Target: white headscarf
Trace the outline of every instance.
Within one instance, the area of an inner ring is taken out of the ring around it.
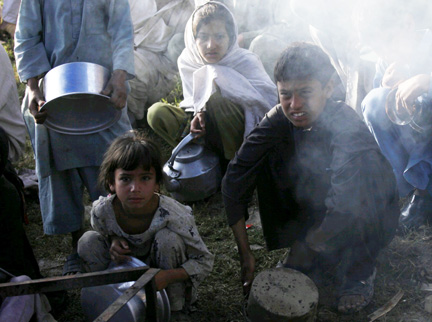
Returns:
[[[276,87],[266,72],[258,56],[248,50],[240,48],[237,43],[237,27],[234,17],[227,7],[219,2],[210,1],[202,6],[214,3],[225,7],[233,19],[235,28],[235,36],[224,57],[217,63],[209,64],[204,61],[199,52],[193,33],[192,23],[195,12],[202,7],[197,8],[187,22],[184,39],[186,47],[178,59],[178,65],[183,87],[184,99],[179,106],[187,109],[192,108],[195,113],[202,110],[212,94],[219,88],[222,96],[241,106],[245,116],[245,137],[261,119],[277,102],[277,92]]]

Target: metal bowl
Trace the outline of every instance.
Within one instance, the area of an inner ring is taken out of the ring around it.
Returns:
[[[74,62],[57,66],[48,72],[44,78],[43,87],[46,103],[42,106],[41,110],[46,110],[48,114],[44,125],[53,130],[61,133],[73,135],[79,135],[95,133],[104,130],[119,120],[121,116],[121,111],[116,109],[110,101],[108,96],[100,94],[110,79],[110,73],[108,69],[104,67],[93,63],[81,62]]]
[[[130,287],[134,284],[134,281],[129,282],[89,287],[81,289],[81,306],[87,321],[94,321],[109,306]],[[110,320],[112,322],[121,322],[125,321],[136,322],[140,322],[145,321],[146,301],[145,291],[142,288],[138,293],[127,302]],[[158,322],[169,322],[171,316],[169,299],[165,289],[157,292],[157,310]],[[147,266],[147,265],[135,257],[131,257],[131,260],[122,264],[116,264],[112,261],[107,270],[112,270],[129,268]]]

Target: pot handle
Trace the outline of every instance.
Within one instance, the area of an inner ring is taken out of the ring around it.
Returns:
[[[198,134],[190,132],[177,146],[173,149],[172,154],[167,163],[168,163],[169,167],[171,168],[174,162],[175,158],[182,148],[184,147],[194,139],[195,139]]]

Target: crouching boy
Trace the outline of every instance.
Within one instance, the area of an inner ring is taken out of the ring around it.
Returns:
[[[393,238],[398,222],[399,210],[395,179],[390,165],[382,155],[370,132],[352,108],[341,102],[335,102],[330,99],[333,89],[333,76],[335,72],[326,54],[317,46],[306,43],[293,43],[282,53],[275,67],[275,73],[280,103],[272,109],[246,139],[235,157],[230,163],[223,181],[222,191],[228,219],[237,243],[240,257],[243,292],[248,293],[254,276],[255,260],[249,246],[244,220],[248,218],[247,207],[256,186],[258,193],[259,207],[264,236],[269,250],[290,247],[290,252],[283,262],[284,266],[302,271],[313,278],[322,274],[321,267],[334,267],[338,299],[337,305],[340,312],[349,313],[359,311],[370,302],[373,294],[377,255]]]

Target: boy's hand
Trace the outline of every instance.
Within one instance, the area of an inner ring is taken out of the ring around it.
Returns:
[[[238,252],[240,257],[241,275],[242,286],[244,296],[249,294],[254,277],[255,265],[255,259],[250,248],[247,234],[246,230],[245,219],[243,216],[238,222],[231,226],[236,242],[238,248]]]
[[[130,260],[130,256],[126,255],[131,253],[127,240],[121,237],[115,236],[114,235],[111,239],[111,246],[109,251],[111,259],[115,262],[118,263],[122,263]]]
[[[251,252],[248,254],[244,254],[244,255],[240,257],[241,269],[241,277],[243,292],[244,295],[248,295],[250,291],[252,283],[254,279],[255,263],[255,259],[252,253]]]
[[[110,101],[114,104],[115,108],[119,109],[119,110],[124,108],[126,104],[127,95],[126,82],[126,77],[127,73],[123,70],[114,70],[110,80],[105,88],[101,93],[103,95],[110,96]]]
[[[37,78],[30,78],[27,82],[29,98],[29,111],[37,124],[43,124],[47,117],[47,111],[40,112],[41,107],[45,104],[44,98],[39,88],[38,82]]]
[[[206,132],[205,125],[205,112],[201,111],[203,112],[198,112],[194,117],[191,122],[190,132],[198,134],[196,136],[196,138],[198,138],[204,136]]]

